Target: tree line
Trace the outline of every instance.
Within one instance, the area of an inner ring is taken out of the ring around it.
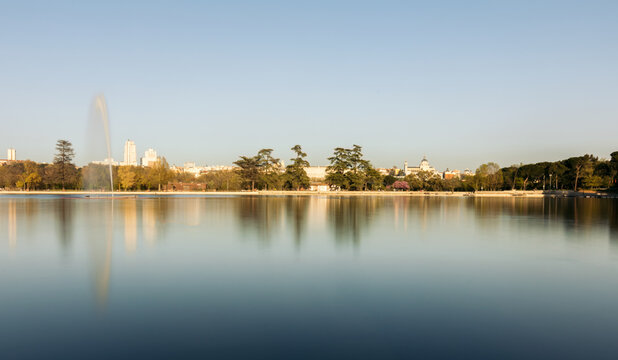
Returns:
[[[388,175],[383,175],[364,157],[361,146],[354,145],[350,148],[338,147],[334,149],[323,181],[333,189],[357,191],[375,190],[416,191],[554,190],[607,189],[617,188],[618,160],[618,151],[612,153],[609,159],[601,159],[589,154],[558,161],[513,165],[504,168],[493,162],[480,165],[474,175],[444,179],[439,174],[423,171],[404,176],[396,169],[392,169]],[[311,165],[306,159],[307,155],[299,144],[290,149],[293,155],[290,165],[284,167],[280,159],[273,157],[273,149],[260,149],[256,155],[241,156],[234,163],[236,170],[210,172],[196,177],[192,174],[172,171],[164,157],[153,165],[147,167],[131,166],[113,166],[114,190],[162,190],[175,183],[188,183],[203,184],[206,190],[227,191],[250,190],[299,190],[308,189],[312,181],[304,170]],[[91,190],[109,190],[109,166],[92,163],[78,169],[73,162],[75,154],[71,142],[58,139],[53,164],[36,163],[28,160],[8,163],[0,167],[0,188],[9,189],[36,190],[84,189]]]

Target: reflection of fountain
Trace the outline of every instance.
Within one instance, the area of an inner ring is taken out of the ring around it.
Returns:
[[[85,203],[88,207],[87,211],[88,215],[86,219],[91,222],[89,226],[87,232],[92,259],[91,263],[93,272],[96,299],[99,306],[106,305],[109,289],[111,271],[112,255],[113,229],[113,219],[112,212],[107,209],[107,201],[103,200],[94,200]],[[111,203],[109,207],[114,207]]]

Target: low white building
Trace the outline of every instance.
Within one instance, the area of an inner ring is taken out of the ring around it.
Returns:
[[[111,163],[112,166],[117,166],[120,164],[112,158],[107,158],[101,161],[94,161],[90,162],[93,164],[100,165],[108,165]]]
[[[318,184],[314,184],[310,185],[309,190],[312,191],[316,191],[321,192],[330,191],[331,189],[329,185],[324,183],[316,183]]]
[[[311,166],[309,167],[304,167],[304,169],[310,179],[318,180],[322,180],[325,179],[326,175],[326,171],[327,167],[325,166]]]

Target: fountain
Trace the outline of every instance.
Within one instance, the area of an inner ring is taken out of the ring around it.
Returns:
[[[104,130],[107,149],[107,155],[109,170],[110,184],[110,188],[113,196],[113,178],[112,163],[111,148],[109,126],[109,121],[106,101],[104,96],[105,95],[101,94],[96,96],[93,102],[93,107],[94,111],[100,115]]]
[[[98,304],[101,308],[105,307],[108,295],[111,269],[111,261],[113,237],[114,203],[113,169],[112,164],[111,145],[109,121],[107,105],[104,95],[100,94],[95,97],[92,104],[91,125],[96,132],[91,135],[100,140],[100,136],[97,136],[100,130],[96,131],[102,123],[106,143],[111,195],[110,212],[106,218],[105,227],[105,242],[98,238],[101,232],[89,232],[92,241],[90,243],[97,249],[93,249],[96,290],[96,296]]]

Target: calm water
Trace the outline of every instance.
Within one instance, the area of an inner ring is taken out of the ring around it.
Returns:
[[[116,200],[48,197],[0,197],[0,358],[212,358],[270,359],[275,358],[532,358],[618,358],[618,201],[598,199],[503,199],[267,197],[147,198]]]

